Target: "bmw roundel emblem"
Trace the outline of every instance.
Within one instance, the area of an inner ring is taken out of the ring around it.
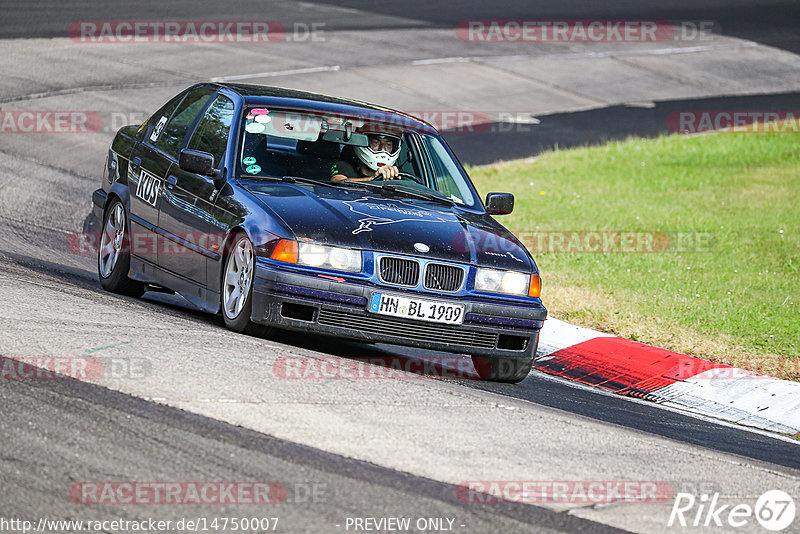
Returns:
[[[416,243],[413,245],[415,249],[416,250],[421,253],[425,253],[429,252],[430,248],[429,246],[423,243]]]

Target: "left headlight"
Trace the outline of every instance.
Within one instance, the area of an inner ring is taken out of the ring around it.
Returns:
[[[312,243],[300,243],[298,249],[298,254],[297,263],[302,265],[352,272],[360,272],[362,268],[361,250],[357,250],[328,246],[320,245]]]
[[[529,295],[529,289],[531,281],[531,274],[513,271],[506,271],[483,268],[478,268],[475,281],[475,290],[482,291],[523,296]]]

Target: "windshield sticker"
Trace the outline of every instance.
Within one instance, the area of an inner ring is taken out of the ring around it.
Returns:
[[[255,115],[268,114],[269,110],[265,108],[255,108],[250,111],[250,113]]]
[[[264,124],[254,122],[246,125],[245,130],[249,133],[256,134],[263,133],[266,129]]]
[[[159,120],[150,136],[150,142],[156,142],[162,131],[168,119],[166,116],[162,116]]]
[[[256,163],[256,158],[254,157],[246,157],[242,160],[244,165],[252,165]]]
[[[250,165],[245,169],[247,173],[253,174],[257,174],[261,171],[261,167],[258,165]]]
[[[267,115],[256,115],[254,119],[256,123],[265,124],[269,123],[271,121],[271,117]]]
[[[421,208],[413,204],[408,204],[401,200],[392,201],[396,204],[376,203],[383,200],[369,197],[363,197],[353,201],[344,201],[352,212],[365,217],[358,220],[359,226],[351,233],[356,234],[373,230],[373,226],[378,226],[403,222],[446,223],[453,221],[452,217],[442,217],[443,213]]]

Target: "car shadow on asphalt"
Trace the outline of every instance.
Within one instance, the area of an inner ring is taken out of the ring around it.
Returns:
[[[353,380],[358,379],[438,380],[463,387],[484,391],[525,403],[531,403],[638,431],[795,469],[800,469],[800,446],[762,433],[757,433],[660,408],[653,404],[597,391],[549,377],[534,369],[528,377],[519,384],[490,383],[477,379],[469,356],[390,345],[364,343],[302,332],[276,331],[267,336],[255,336],[259,339],[314,352],[306,357],[305,364],[295,368],[296,372],[311,372],[316,374],[305,378]],[[200,311],[179,296],[160,293],[147,293],[140,299],[111,294],[103,289],[96,278],[86,271],[74,271],[56,263],[5,251],[0,254],[0,259],[12,264],[11,275],[15,276],[14,267],[35,272],[44,277],[93,294],[99,299],[110,297],[124,300],[126,304],[204,324],[225,328],[223,318]]]

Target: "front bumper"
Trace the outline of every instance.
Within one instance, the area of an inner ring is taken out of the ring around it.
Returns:
[[[105,205],[107,198],[107,192],[101,188],[96,190],[92,194],[92,208],[89,214],[84,221],[84,232],[88,235],[92,235],[96,232],[100,233],[103,218]]]
[[[475,298],[455,299],[444,296],[432,297],[439,301],[457,302],[465,305],[465,319],[462,325],[454,325],[412,320],[375,314],[367,311],[367,305],[373,291],[389,292],[431,300],[432,295],[366,283],[341,282],[311,274],[301,274],[280,270],[257,262],[253,291],[253,309],[251,320],[256,323],[292,330],[311,332],[362,341],[388,343],[472,355],[515,358],[525,358],[535,354],[539,333],[546,316],[546,309],[540,305],[525,306]]]

